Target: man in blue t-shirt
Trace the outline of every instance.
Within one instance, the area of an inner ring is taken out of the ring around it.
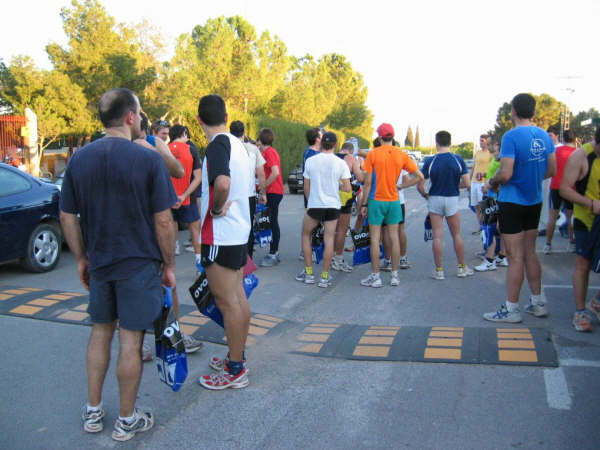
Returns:
[[[435,268],[431,276],[437,280],[445,280],[442,263],[443,239],[443,219],[445,218],[452,236],[458,263],[457,276],[463,278],[474,274],[473,270],[466,265],[464,254],[464,243],[460,231],[459,190],[462,181],[463,186],[468,188],[470,184],[470,177],[464,160],[460,156],[450,152],[451,136],[448,131],[439,131],[435,137],[437,154],[427,159],[424,163],[422,170],[425,178],[431,181],[430,191],[426,193],[423,180],[417,186],[417,190],[428,202],[429,217],[431,221],[433,236],[433,252]]]
[[[158,153],[130,141],[140,136],[140,105],[137,97],[131,90],[120,88],[106,92],[99,101],[99,117],[106,129],[106,136],[85,146],[73,155],[66,169],[61,196],[61,224],[67,242],[76,260],[80,280],[89,293],[88,314],[93,325],[87,349],[88,401],[82,416],[84,430],[93,434],[103,430],[102,388],[110,360],[111,341],[118,323],[120,344],[117,368],[120,396],[120,411],[111,437],[119,441],[130,440],[137,432],[149,430],[154,424],[153,413],[134,407],[142,372],[141,350],[145,330],[152,327],[162,308],[162,285],[175,287],[173,246],[174,238],[171,209],[177,200],[166,165]]]
[[[533,125],[532,120],[535,113],[535,98],[529,94],[518,94],[511,102],[511,116],[516,128],[507,132],[502,139],[500,156],[501,166],[497,173],[489,182],[490,186],[495,189],[502,185],[498,198],[500,231],[505,241],[509,265],[507,276],[507,301],[497,311],[484,314],[484,319],[492,321],[516,323],[522,321],[519,306],[519,298],[525,271],[532,295],[525,311],[537,317],[545,317],[548,313],[541,289],[541,266],[535,252],[538,225],[542,204],[542,180],[553,176],[556,170],[556,164],[554,144],[547,132]]]

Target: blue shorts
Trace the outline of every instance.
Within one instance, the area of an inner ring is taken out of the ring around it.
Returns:
[[[592,236],[592,233],[586,230],[576,229],[575,228],[574,232],[576,247],[576,254],[589,261],[593,261],[595,243]]]
[[[171,209],[172,214],[175,221],[184,223],[189,224],[198,221],[200,217],[197,205],[195,201],[192,203],[191,201],[189,205],[183,206],[177,209]]]
[[[161,272],[161,264],[157,261],[149,260],[149,262],[127,279],[122,280],[100,281],[94,276],[93,272],[90,273],[89,296],[88,312],[92,323],[111,323],[118,319],[122,328],[130,330],[145,330],[153,327],[153,323],[160,314],[163,302]]]

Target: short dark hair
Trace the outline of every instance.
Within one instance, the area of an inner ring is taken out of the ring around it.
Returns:
[[[566,130],[564,130],[563,135],[563,141],[566,143],[571,143],[575,142],[576,136],[575,138],[575,133],[570,129]]]
[[[442,147],[449,147],[451,144],[451,134],[448,132],[443,130],[438,132],[437,132],[435,136],[435,140],[438,145]]]
[[[162,119],[158,119],[153,122],[152,121],[151,130],[155,133],[157,133],[160,129],[165,128],[170,128],[170,125],[168,121]]]
[[[535,113],[535,109],[536,103],[535,98],[531,94],[525,93],[520,93],[515,96],[511,101],[511,105],[514,109],[518,117],[522,119],[530,119],[534,117]]]
[[[311,128],[306,131],[306,138],[309,145],[310,146],[315,145],[316,141],[318,138],[321,131],[318,127],[314,127],[316,128]]]
[[[243,135],[245,130],[243,122],[237,120],[230,123],[230,133],[234,135],[234,136],[238,138],[242,138]]]
[[[138,103],[134,92],[126,88],[116,88],[108,91],[103,94],[98,104],[99,118],[103,125],[107,128],[117,127],[123,125],[124,116],[130,111],[134,112],[137,111]]]
[[[145,132],[147,134],[149,134],[149,130],[150,126],[149,123],[149,119],[145,113],[144,112],[140,112],[141,119],[140,126],[141,130]]]
[[[381,146],[381,142],[379,137],[375,137],[372,142],[373,148],[375,148]]]
[[[552,125],[548,127],[547,130],[548,133],[552,133],[558,136],[560,134],[560,130],[558,126],[556,125]]]
[[[343,143],[340,150],[348,150],[352,152],[354,151],[354,144],[353,146],[352,142],[346,142],[344,143]]]
[[[184,133],[186,133],[186,127],[182,125],[178,124],[176,124],[169,128],[169,137],[170,141],[173,141],[183,136]]]
[[[486,140],[490,137],[486,134],[481,134],[480,137],[480,139],[485,138]]]
[[[269,128],[264,128],[260,130],[259,135],[257,140],[261,142],[263,144],[267,146],[271,146],[274,141],[275,137],[274,132]]]
[[[208,126],[214,126],[224,124],[226,121],[226,107],[225,102],[219,95],[211,94],[202,97],[199,101],[198,108],[198,115],[204,124]]]

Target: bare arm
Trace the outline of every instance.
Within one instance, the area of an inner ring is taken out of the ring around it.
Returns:
[[[471,185],[471,178],[469,174],[467,173],[468,174],[463,174],[461,177],[461,181],[459,187],[459,188],[463,188],[470,189]]]
[[[341,191],[346,192],[351,192],[352,190],[352,188],[349,177],[345,179],[342,179],[342,185],[340,188]]]
[[[155,231],[163,263],[163,270],[162,281],[165,286],[175,287],[176,284],[174,272],[175,259],[174,258],[174,251],[175,231],[174,231],[172,215],[170,209],[165,210],[154,214]]]
[[[218,175],[214,181],[213,186],[213,203],[212,208],[210,213],[215,217],[221,217],[225,215],[229,206],[232,202],[227,202],[227,197],[228,199],[230,189],[231,181],[230,177],[226,175]]]
[[[371,174],[367,172],[366,174],[365,172],[365,177],[363,187],[362,199],[363,204],[361,206],[361,211],[362,215],[366,217],[367,215],[367,204],[369,197],[370,192],[372,185],[372,178]]]
[[[64,235],[70,249],[74,256],[77,263],[78,273],[81,283],[89,291],[89,265],[83,240],[79,220],[76,215],[60,211],[60,221]]]
[[[582,149],[578,149],[572,153],[567,162],[560,187],[560,196],[570,201],[591,209],[593,213],[597,215],[600,214],[600,201],[595,201],[585,196],[578,193],[574,188],[575,183],[583,178],[588,170],[587,157],[586,152]]]
[[[259,184],[259,190],[261,194],[263,194],[266,188],[266,181],[264,168],[264,164],[259,166],[255,168],[255,174],[258,180]]]
[[[307,200],[309,198],[310,190],[310,179],[306,178],[304,178],[304,186],[303,188],[304,194]]]
[[[186,190],[180,197],[181,197],[181,201],[185,200],[189,195],[197,189],[201,182],[202,170],[200,169],[196,169],[192,171],[193,177],[192,181]]]
[[[277,178],[279,175],[279,166],[275,165],[271,167],[271,173],[267,179],[265,181],[265,188],[272,184]]]
[[[424,182],[425,184],[424,179],[423,180],[419,180],[417,186],[417,190],[421,196],[425,198],[426,199],[428,199],[428,195],[426,191],[425,192]]]
[[[549,155],[548,160],[547,169],[544,177],[545,179],[553,177],[556,173],[557,168],[556,157],[555,153],[553,153]]]

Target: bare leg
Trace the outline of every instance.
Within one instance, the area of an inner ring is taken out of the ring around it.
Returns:
[[[323,267],[323,272],[329,272],[333,255],[334,249],[334,240],[335,232],[337,224],[337,218],[336,220],[326,221],[324,223],[324,244]]]
[[[531,291],[533,295],[541,295],[541,266],[536,253],[536,247],[537,229],[533,230],[528,230],[524,232],[524,237],[525,251],[524,253],[525,267],[528,283]]]
[[[245,340],[248,333],[249,319],[247,312],[249,307],[240,300],[239,288],[242,282],[241,273],[241,269],[234,270],[221,266],[217,263],[213,263],[206,267],[206,272],[210,288],[215,296],[215,301],[223,316],[227,343],[229,350],[230,360],[235,361],[241,361],[246,342]]]
[[[382,227],[381,231],[381,240],[386,258],[390,259],[391,261],[392,255],[392,245],[389,233],[389,228],[387,225],[386,227]]]
[[[379,273],[379,267],[380,251],[379,247],[381,236],[381,226],[369,224],[370,240],[370,251],[372,271],[374,273]]]
[[[433,213],[429,213],[430,218],[432,227],[433,237],[433,243],[432,247],[433,251],[434,261],[436,268],[442,267],[443,245],[443,217],[437,214]]]
[[[398,233],[398,225],[396,224],[387,225],[386,233],[390,242],[391,252],[392,270],[394,271],[398,270],[400,255],[400,249]]]
[[[117,378],[119,383],[120,401],[120,417],[130,417],[133,413],[138,390],[142,374],[142,367],[141,350],[143,341],[144,331],[132,330],[128,330],[120,327],[119,332],[119,338],[120,348],[117,366]]]
[[[573,210],[566,209],[566,213],[568,224],[568,231],[570,243],[575,241],[574,234],[574,230],[573,226],[572,219]]]
[[[459,264],[465,264],[464,253],[464,243],[462,237],[460,233],[460,213],[458,212],[452,216],[446,218],[447,223],[453,239],[454,248],[457,258]]]
[[[547,244],[551,244],[555,230],[556,221],[557,221],[559,214],[559,210],[555,209],[549,209],[548,223],[547,224],[546,231],[547,229],[546,236],[546,242]]]
[[[303,219],[302,228],[302,247],[305,267],[312,267],[312,255],[311,234],[314,229],[318,226],[319,222],[311,217],[306,213],[305,214]]]
[[[399,238],[400,254],[401,257],[405,257],[407,254],[407,237],[406,235],[404,223],[400,224],[398,224],[398,234]]]
[[[580,310],[584,309],[588,288],[590,268],[591,268],[591,262],[584,258],[578,255],[576,261],[573,277],[574,299],[576,308]]]
[[[102,390],[105,377],[110,362],[111,344],[117,321],[110,323],[94,324],[89,339],[87,349],[87,367],[88,389],[88,404],[91,406],[97,406],[102,400]]]
[[[251,315],[250,307],[243,286],[243,270],[239,270],[239,282],[236,282],[238,288],[237,292],[238,298],[243,315],[246,320],[245,321],[243,328],[245,332],[242,339],[246,344],[248,335]]]
[[[503,234],[506,246],[507,256],[509,261],[509,265],[507,273],[507,293],[508,301],[518,304],[519,302],[520,292],[524,277],[524,261],[525,257],[524,252],[524,232],[513,234]]]
[[[200,238],[200,220],[193,222],[188,225],[190,233],[192,240],[192,245],[194,249],[195,254],[198,255],[201,253],[201,246],[199,236]]]
[[[335,232],[334,251],[335,255],[343,255],[346,233],[349,227],[350,221],[350,214],[340,214],[337,224]]]

